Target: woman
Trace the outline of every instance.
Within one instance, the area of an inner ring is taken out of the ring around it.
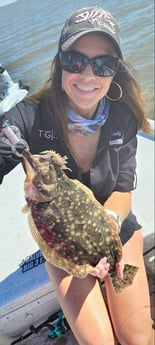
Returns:
[[[116,269],[119,276],[123,279],[123,267],[125,262],[140,267],[132,285],[118,294],[114,291],[108,274],[109,264],[106,258],[102,258],[96,266],[90,270],[90,274],[84,279],[76,278],[47,262],[46,267],[55,289],[57,296],[75,336],[80,345],[95,344],[99,345],[107,344],[111,345],[116,344],[116,340],[123,345],[153,345],[153,333],[151,323],[149,293],[143,258],[143,242],[141,228],[131,210],[131,192],[136,186],[135,172],[136,164],[135,158],[137,145],[136,135],[139,128],[149,132],[149,127],[145,117],[144,107],[140,90],[130,67],[125,64],[120,45],[120,35],[118,26],[114,18],[102,8],[91,7],[81,9],[72,14],[65,24],[60,37],[58,51],[53,61],[50,78],[43,89],[22,102],[6,114],[6,118],[19,129],[22,137],[28,144],[32,153],[37,153],[44,150],[52,149],[69,158],[68,166],[72,169],[66,172],[69,177],[78,179],[91,188],[96,198],[104,207],[112,218],[116,226],[116,231],[120,230],[120,236],[123,246],[123,259],[117,265]],[[23,150],[23,144],[18,144],[14,153],[8,144],[2,137],[0,149],[1,157],[1,179],[21,160],[16,153]],[[98,279],[105,279],[107,303],[105,303]]]

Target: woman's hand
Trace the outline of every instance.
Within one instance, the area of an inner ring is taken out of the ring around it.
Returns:
[[[103,279],[106,277],[109,271],[110,265],[108,262],[106,257],[105,257],[101,259],[100,260],[96,266],[92,268],[89,272],[89,274],[98,278]],[[124,261],[122,258],[120,261],[116,263],[116,268],[117,276],[121,279],[123,279]]]
[[[105,257],[101,259],[100,260],[97,265],[90,270],[89,274],[98,278],[103,279],[105,278],[108,273],[110,266],[111,265],[107,262],[107,258]]]

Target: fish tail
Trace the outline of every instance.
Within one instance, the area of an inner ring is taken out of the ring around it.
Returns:
[[[120,278],[116,275],[112,277],[112,283],[114,287],[116,292],[118,293],[122,291],[124,289],[132,284],[135,276],[138,270],[138,267],[132,265],[126,264],[125,263],[123,274],[123,279]]]

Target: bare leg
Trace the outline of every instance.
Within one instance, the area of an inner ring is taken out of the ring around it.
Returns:
[[[50,276],[58,298],[61,306],[70,325],[76,338],[80,345],[115,345],[114,337],[107,311],[107,310],[100,287],[98,280],[90,275],[84,279],[80,279],[70,276],[62,270],[59,269],[53,266],[46,262],[46,266],[49,276]]]
[[[108,304],[112,320],[116,334],[121,345],[153,345],[154,341],[153,332],[151,324],[150,307],[150,303],[148,285],[144,264],[143,257],[143,241],[141,232],[140,230],[135,232],[131,239],[124,245],[123,250],[123,255],[125,263],[133,264],[139,267],[139,270],[136,276],[132,285],[119,294],[116,294],[112,286],[110,279],[106,279],[106,287],[108,300]]]

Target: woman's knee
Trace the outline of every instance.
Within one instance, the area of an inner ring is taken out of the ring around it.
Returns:
[[[125,336],[120,337],[119,342],[122,345],[150,345],[154,345],[154,340],[153,331],[152,334],[146,334],[145,332],[139,333],[135,332],[132,334],[128,335],[128,337],[123,337]],[[145,329],[145,324],[144,327]]]
[[[87,335],[83,336],[81,333],[79,337],[76,337],[77,340],[79,345],[115,345],[116,343],[114,339],[114,337],[109,337],[103,338],[99,337],[96,333],[96,336],[94,337],[90,336],[92,335],[88,333],[90,332],[87,332]]]
[[[149,308],[145,308],[140,310],[134,315],[130,316],[128,320],[121,325],[120,329],[116,331],[118,340],[119,341],[121,345],[150,345],[154,345],[154,339],[153,332],[152,321],[149,315]],[[137,317],[133,317],[136,316],[137,314]]]

